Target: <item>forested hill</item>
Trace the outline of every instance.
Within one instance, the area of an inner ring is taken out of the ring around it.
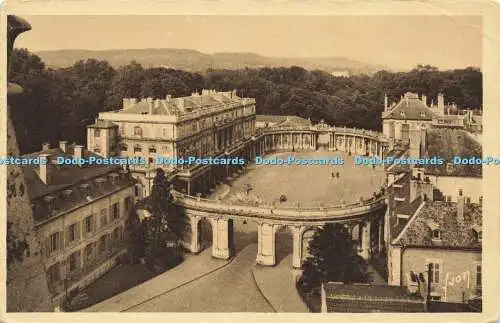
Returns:
[[[34,53],[42,58],[48,67],[55,68],[63,68],[71,66],[78,61],[89,59],[105,60],[115,68],[119,68],[130,63],[131,61],[135,61],[147,68],[152,67],[162,67],[178,69],[194,72],[204,71],[209,68],[222,69],[259,68],[264,67],[285,66],[283,67],[300,66],[309,70],[319,69],[329,71],[336,69],[348,70],[354,74],[364,73],[369,74],[385,68],[384,66],[366,63],[343,57],[301,58],[293,58],[267,57],[253,53],[237,52],[224,52],[209,54],[189,49],[137,49],[92,51],[88,50],[65,50],[43,51]]]
[[[300,67],[265,68],[230,70],[208,70],[202,74],[166,68],[146,68],[134,62],[115,70],[108,62],[93,59],[77,62],[71,67],[60,69],[48,69],[38,56],[23,50],[14,50],[8,79],[24,87],[24,93],[9,100],[12,110],[12,115],[22,153],[39,150],[43,142],[55,143],[59,140],[75,141],[82,144],[86,143],[86,125],[92,123],[99,112],[120,108],[124,97],[147,97],[164,98],[168,93],[174,97],[188,95],[203,88],[221,90],[237,89],[238,95],[256,98],[258,114],[298,115],[316,122],[323,119],[330,124],[376,130],[381,130],[381,117],[385,92],[393,102],[407,91],[422,93],[435,102],[438,92],[443,92],[448,103],[454,102],[461,108],[478,109],[482,107],[482,76],[480,70],[474,68],[446,71],[440,71],[430,66],[419,66],[409,72],[393,73],[381,70],[372,76],[361,75],[348,78],[338,78],[319,70],[309,71]]]

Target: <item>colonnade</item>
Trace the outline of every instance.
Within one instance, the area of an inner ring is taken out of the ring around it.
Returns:
[[[286,223],[269,220],[254,219],[257,223],[258,249],[256,263],[266,266],[274,266],[276,263],[276,234],[281,228],[286,227],[292,233],[293,241],[292,264],[293,268],[300,268],[306,254],[304,239],[305,232],[318,229],[325,224],[320,224]],[[201,252],[200,229],[201,231],[200,222],[203,218],[207,219],[211,226],[212,232],[212,257],[219,259],[230,259],[233,255],[233,242],[234,236],[233,219],[228,217],[217,216],[189,215],[191,232],[185,246],[193,253]],[[383,216],[377,216],[344,224],[354,241],[358,241],[358,254],[366,260],[369,260],[373,254],[383,251],[384,245],[384,220]]]

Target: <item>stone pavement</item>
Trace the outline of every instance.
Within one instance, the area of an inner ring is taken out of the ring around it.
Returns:
[[[253,272],[257,286],[265,297],[277,312],[298,313],[310,313],[306,305],[302,300],[296,288],[295,279],[296,275],[292,269],[292,256],[290,253],[278,263],[275,267],[255,266]]]
[[[81,311],[83,312],[118,312],[125,311],[129,308],[150,300],[184,285],[207,275],[220,268],[228,265],[232,261],[226,261],[212,258],[212,251],[210,247],[197,255],[187,255],[183,263],[174,268],[124,292]]]

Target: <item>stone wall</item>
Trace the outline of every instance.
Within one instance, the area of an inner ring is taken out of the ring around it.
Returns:
[[[51,296],[48,289],[47,281],[42,260],[41,245],[35,233],[33,216],[29,198],[26,192],[26,185],[22,171],[19,166],[7,166],[7,221],[10,226],[9,230],[12,235],[13,240],[19,243],[27,242],[27,249],[23,251],[24,255],[22,261],[16,260],[9,263],[7,274],[7,312],[43,312],[54,311],[51,302]],[[8,138],[7,149],[9,156],[19,156],[19,151],[14,129],[10,118],[7,123],[7,134]]]

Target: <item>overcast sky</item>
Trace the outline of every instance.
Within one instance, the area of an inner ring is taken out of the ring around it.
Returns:
[[[370,63],[381,64],[394,68],[410,68],[420,64],[429,64],[444,69],[472,66],[481,67],[482,53],[482,23],[480,17],[464,16],[22,16],[31,23],[33,29],[21,35],[16,41],[16,47],[24,47],[32,51],[64,49],[80,49],[101,50],[110,49],[175,48],[194,49],[206,53],[226,51],[237,52],[253,52],[264,56],[287,57],[311,57],[342,56]]]

